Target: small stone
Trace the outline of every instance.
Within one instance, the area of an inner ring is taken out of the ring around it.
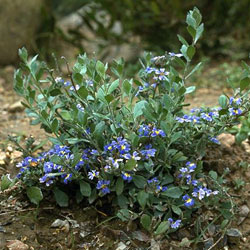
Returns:
[[[244,205],[239,208],[240,212],[239,210],[239,215],[242,217],[247,217],[249,213],[250,210],[247,205]]]
[[[21,101],[18,101],[12,104],[8,107],[8,111],[11,113],[20,112],[24,110],[24,107],[21,103]]]
[[[66,222],[60,219],[56,219],[51,225],[52,228],[60,228],[64,226],[65,223]]]
[[[85,231],[81,231],[80,234],[80,236],[82,239],[89,235],[90,233]]]
[[[127,247],[123,242],[119,242],[118,246],[117,246],[116,250],[123,250],[127,249]]]
[[[6,247],[10,250],[28,250],[29,248],[29,246],[18,240],[13,240],[9,241],[6,245]]]
[[[230,228],[232,229],[228,229],[226,232],[227,237],[228,235],[228,242],[232,244],[238,244],[240,240],[241,237],[242,239],[242,234],[239,230],[235,228]]]
[[[158,242],[153,239],[151,239],[151,244],[150,249],[153,250],[160,250],[160,246]]]
[[[0,233],[5,233],[6,231],[1,225],[0,228]]]
[[[214,243],[214,242],[213,238],[208,238],[205,242],[204,246],[204,250],[207,250],[211,248],[211,247]]]

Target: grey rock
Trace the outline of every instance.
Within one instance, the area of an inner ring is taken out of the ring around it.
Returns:
[[[123,242],[119,242],[118,246],[117,246],[116,250],[123,250],[127,249],[127,247]]]
[[[0,53],[1,55],[0,60],[0,64],[3,65],[10,64],[16,62],[18,55],[18,49],[24,46],[29,47],[34,40],[35,34],[41,22],[41,8],[44,0],[1,0],[0,3]]]
[[[11,113],[20,112],[24,110],[24,107],[21,103],[21,101],[18,101],[12,104],[8,107],[8,111]]]
[[[231,228],[227,230],[226,233],[226,234],[228,238],[228,242],[232,244],[238,244],[240,240],[241,237],[242,239],[242,234],[238,229],[234,228]]]

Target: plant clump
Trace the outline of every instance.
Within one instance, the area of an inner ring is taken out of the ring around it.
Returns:
[[[43,198],[44,193],[53,192],[56,202],[61,206],[68,206],[70,199],[91,204],[98,202],[106,206],[123,221],[139,220],[144,229],[157,235],[173,232],[186,225],[195,224],[197,235],[203,234],[208,222],[202,220],[203,212],[209,210],[214,211],[223,228],[227,225],[233,216],[233,204],[223,184],[224,180],[213,171],[208,172],[203,167],[203,158],[206,154],[206,148],[213,146],[217,147],[220,143],[217,136],[239,123],[240,117],[246,117],[250,108],[248,87],[250,71],[246,63],[240,87],[231,98],[221,94],[218,107],[212,108],[199,108],[186,112],[185,96],[193,92],[196,88],[187,84],[189,77],[197,71],[201,65],[191,66],[191,61],[196,51],[196,44],[204,29],[199,10],[195,8],[187,14],[187,29],[192,38],[190,43],[182,37],[178,36],[182,45],[179,53],[167,53],[162,56],[153,56],[147,52],[141,62],[142,68],[134,79],[123,79],[124,65],[123,60],[114,61],[111,67],[95,59],[91,59],[84,55],[80,55],[68,78],[64,78],[37,60],[37,56],[30,60],[25,49],[19,51],[23,66],[15,72],[15,91],[25,99],[24,105],[33,125],[40,124],[45,131],[50,134],[49,138],[53,145],[51,149],[36,156],[29,155],[16,165],[20,170],[17,176],[31,201],[37,205]]]

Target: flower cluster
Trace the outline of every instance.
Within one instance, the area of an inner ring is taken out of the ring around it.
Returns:
[[[154,126],[150,124],[146,125],[147,124],[142,124],[138,130],[139,136],[142,137],[142,136],[149,137],[158,137],[156,136],[166,137],[166,135],[164,131],[160,129],[159,129]]]

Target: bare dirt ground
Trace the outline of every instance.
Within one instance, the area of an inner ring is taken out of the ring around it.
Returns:
[[[114,249],[118,250],[129,249],[151,249],[155,250],[164,249],[193,249],[189,247],[178,247],[172,242],[166,242],[159,244],[148,235],[140,230],[136,224],[126,225],[116,220],[112,222],[99,225],[101,221],[107,220],[107,212],[98,207],[87,207],[83,204],[77,205],[72,203],[69,208],[59,208],[47,198],[38,209],[30,204],[25,196],[21,195],[17,197],[6,197],[0,196],[0,249],[10,249],[14,250],[23,249],[32,249],[36,250],[41,249]],[[222,173],[225,168],[229,168],[231,172],[228,179],[229,191],[238,206],[240,215],[237,215],[232,227],[239,229],[242,235],[236,245],[228,243],[227,239],[222,239],[226,242],[219,247],[211,249],[250,249],[250,217],[249,213],[250,203],[250,168],[244,168],[239,166],[241,161],[250,164],[250,148],[248,142],[241,146],[235,145],[233,136],[227,135],[221,137],[222,147],[209,151],[205,161],[205,165],[209,170],[212,169]],[[37,126],[30,126],[28,119],[19,103],[20,98],[16,95],[12,89],[12,80],[14,68],[9,66],[0,70],[0,176],[5,173],[9,173],[13,176],[16,171],[14,162],[18,161],[20,155],[9,143],[7,139],[8,134],[22,135],[25,139],[30,135],[32,135],[41,142],[46,137],[43,131]],[[210,88],[201,88],[186,101],[191,103],[191,107],[197,107],[203,104],[210,106],[216,103],[221,90]],[[235,189],[235,180],[240,178],[246,183],[242,188]],[[180,241],[187,235],[178,233],[176,237]],[[55,227],[50,226],[56,219],[60,219]],[[205,249],[203,247],[194,249]]]

